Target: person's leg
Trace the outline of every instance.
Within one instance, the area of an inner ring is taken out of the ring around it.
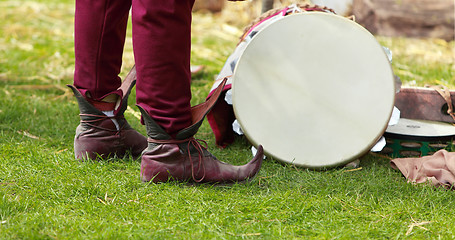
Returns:
[[[190,101],[191,97],[190,82],[191,75],[190,70],[191,24],[191,11],[194,0],[168,0],[164,1],[144,0],[133,0],[132,7],[133,35],[133,42],[137,73],[137,104],[143,108],[167,133],[173,136],[180,130],[191,125]]]
[[[100,100],[107,95],[111,93],[122,94],[117,91],[121,84],[121,81],[118,75],[120,72],[128,18],[129,10],[131,6],[131,0],[119,0],[115,1],[107,0],[76,0],[75,17],[75,63],[74,84],[84,95],[88,91],[94,100]]]
[[[219,98],[223,86],[206,102],[191,108],[190,103],[191,98],[190,79],[191,11],[194,0],[133,0],[132,7],[133,31],[133,42],[137,71],[137,102],[147,129],[148,141],[148,146],[144,151],[141,158],[141,177],[143,181],[163,182],[170,179],[184,181],[207,182],[237,182],[246,180],[256,175],[261,166],[263,154],[262,147],[258,147],[258,153],[254,159],[244,166],[235,166],[219,161],[212,154],[208,152],[203,141],[194,138],[205,116]]]
[[[81,122],[77,128],[74,143],[74,150],[76,159],[82,159],[115,156],[122,157],[129,151],[135,157],[139,157],[147,145],[146,138],[130,127],[123,114],[127,107],[128,95],[135,82],[135,71],[122,83],[118,75],[120,71],[129,10],[131,6],[131,0],[119,0],[115,1],[105,0],[76,0],[75,27],[75,65],[74,86],[69,86],[74,93],[79,105]]]

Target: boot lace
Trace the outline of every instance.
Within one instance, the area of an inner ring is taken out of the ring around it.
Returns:
[[[160,140],[148,138],[148,142],[159,144],[178,144],[187,142],[187,149],[188,157],[190,161],[192,175],[192,179],[197,183],[202,182],[205,178],[206,174],[206,170],[204,164],[203,158],[204,154],[204,150],[207,150],[208,146],[207,142],[201,139],[197,139],[193,137],[190,137],[190,138],[182,140],[171,139],[169,140]],[[192,145],[196,150],[198,153],[198,160],[197,164],[198,168],[198,170],[195,174],[195,167],[193,159],[190,149]],[[200,172],[202,168],[203,173],[201,178],[198,179],[197,176]]]

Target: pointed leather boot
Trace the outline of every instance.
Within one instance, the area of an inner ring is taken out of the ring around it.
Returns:
[[[74,146],[75,158],[82,160],[89,158],[93,160],[116,156],[122,158],[128,153],[131,153],[132,157],[136,158],[140,157],[142,152],[147,146],[147,139],[142,135],[131,127],[124,117],[124,113],[127,108],[127,100],[131,90],[135,83],[135,68],[133,68],[128,75],[120,88],[124,94],[123,98],[118,100],[115,108],[113,117],[109,117],[95,107],[82,95],[80,91],[73,86],[68,85],[72,90],[78,102],[80,113],[80,123],[76,130],[74,141]],[[114,119],[118,125],[114,124]]]
[[[144,151],[141,160],[141,179],[145,182],[165,182],[170,180],[185,181],[203,183],[228,183],[241,182],[253,178],[258,172],[261,166],[263,158],[263,148],[259,145],[256,156],[247,164],[240,166],[231,165],[220,161],[207,150],[207,145],[204,141],[193,138],[200,127],[205,116],[213,106],[219,97],[225,84],[225,80],[207,101],[192,108],[193,124],[177,133],[174,140],[139,106],[147,129],[148,141],[148,147]]]

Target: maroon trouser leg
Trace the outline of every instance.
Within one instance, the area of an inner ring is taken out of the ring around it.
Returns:
[[[132,4],[133,42],[135,59],[137,71],[137,104],[147,111],[151,117],[171,135],[191,124],[190,101],[191,97],[190,84],[190,76],[191,16],[191,11],[194,0],[95,0],[76,0],[75,33],[75,53],[76,59],[74,85],[84,93],[88,91],[96,101],[111,93],[115,93],[121,82],[118,76],[121,67],[128,12]]]
[[[120,71],[122,63],[122,57],[125,38],[128,14],[131,4],[131,0],[122,1],[76,0],[75,23],[75,64],[74,85],[85,95],[88,90],[93,99],[98,100],[102,98],[106,95],[112,93],[121,85],[121,81],[118,75]]]
[[[151,117],[172,136],[180,130],[191,125],[190,101],[191,97],[190,80],[191,12],[194,0],[133,0],[132,9],[133,37],[133,43],[137,72],[137,104],[147,111]]]

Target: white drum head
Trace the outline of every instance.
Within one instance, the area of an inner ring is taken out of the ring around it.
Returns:
[[[455,137],[455,127],[450,123],[432,121],[424,120],[417,120],[411,119],[401,118],[396,125],[392,125],[387,127],[386,132],[388,135],[397,138],[426,141],[442,140],[446,140],[451,139]]]
[[[351,161],[368,151],[382,135],[386,127],[393,108],[395,91],[392,69],[383,49],[369,32],[359,25],[345,18],[333,14],[316,12],[309,12],[291,15],[275,22],[254,36],[237,63],[233,78],[233,105],[236,116],[245,134],[254,145],[263,145],[266,154],[282,161],[309,168],[319,168],[335,166]]]

